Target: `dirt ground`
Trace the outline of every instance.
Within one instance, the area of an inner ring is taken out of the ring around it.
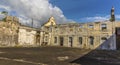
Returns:
[[[58,47],[39,47],[35,48],[0,48],[0,65],[120,65],[120,51],[101,51],[97,50],[97,51],[95,50],[90,52],[90,50],[86,50],[75,48]]]

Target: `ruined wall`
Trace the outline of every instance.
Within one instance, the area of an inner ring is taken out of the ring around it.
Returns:
[[[36,42],[36,37],[37,31],[31,28],[22,26],[19,28],[18,39],[19,46],[28,46],[26,47],[31,46],[37,46],[35,45],[39,43]]]
[[[61,42],[60,37],[63,37],[63,46],[70,47],[75,47],[87,49],[106,49],[115,50],[116,48],[116,36],[114,35],[115,33],[115,23],[109,22],[109,21],[107,22],[98,22],[84,23],[80,24],[74,23],[62,24],[58,25],[55,27],[53,27],[52,35],[51,40],[52,40],[51,45],[58,46],[60,46],[60,40]],[[93,37],[93,42],[91,45],[90,41],[90,37]],[[80,43],[79,38],[80,36],[82,39],[82,43]],[[55,39],[53,38],[57,37],[57,43],[55,43]],[[103,37],[107,39],[104,42],[102,39]],[[71,37],[72,37],[72,41],[68,39]],[[103,45],[102,46],[102,47],[99,46]]]
[[[13,35],[1,34],[0,32],[0,47],[12,47],[10,46],[14,47],[12,46],[17,46],[18,40],[18,36],[17,35]]]
[[[44,23],[43,26],[47,26],[48,27],[52,25],[56,25],[56,23],[54,17],[50,17],[48,21],[49,22]]]
[[[18,26],[19,28],[18,18],[13,17],[11,16],[7,16],[5,21],[0,21],[0,45],[1,47],[12,46],[17,46],[18,42]]]
[[[38,30],[34,28],[29,27],[20,25],[18,19],[15,17],[7,16],[6,21],[4,21],[0,22],[0,46],[27,46],[25,47],[34,46],[45,46],[43,45],[57,46],[74,47],[88,49],[100,49],[115,50],[116,48],[116,42],[115,27],[119,27],[120,26],[116,23],[118,22],[108,22],[110,21],[103,22],[99,22],[81,23],[74,23],[60,24],[56,25],[54,18],[50,18],[49,22],[48,20],[49,26],[46,22],[46,25],[41,27],[40,31],[38,33]],[[90,40],[93,39],[92,41]],[[81,42],[80,40],[81,38]]]

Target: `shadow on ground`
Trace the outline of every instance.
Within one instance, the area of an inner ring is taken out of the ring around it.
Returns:
[[[114,35],[113,35],[108,38],[103,37],[101,38],[103,42],[102,44],[101,42],[101,46],[100,44],[96,49],[92,50],[86,54],[70,62],[71,63],[73,63],[83,65],[120,65],[120,51],[119,50],[115,50],[115,44],[113,44],[113,41],[116,41],[112,39],[114,38]],[[101,49],[103,50],[100,50]]]
[[[89,50],[74,48],[58,47],[40,47],[36,48],[0,48],[0,58],[0,65],[40,65],[36,63],[41,63],[49,65],[120,65],[120,51],[113,51],[99,50],[95,50],[88,53]],[[57,58],[59,57],[63,57],[67,58],[66,60],[62,61]],[[14,61],[14,59],[20,60],[18,61]],[[1,58],[5,58],[3,59],[1,59]],[[6,59],[7,57],[8,59],[8,60]],[[23,59],[24,61],[24,62],[22,61]]]
[[[37,63],[41,63],[49,65],[71,65],[71,63],[68,63],[71,61],[76,58],[80,57],[89,50],[84,50],[76,48],[72,48],[60,47],[37,47],[35,48],[0,48],[0,53],[1,51],[0,56],[0,65],[40,65]],[[61,59],[61,57],[65,59],[66,60],[59,60],[60,57]],[[19,60],[17,61],[13,60],[15,59]]]
[[[71,63],[73,63],[83,65],[120,65],[120,51],[119,50],[115,51],[101,50],[95,50],[81,57],[70,62]]]

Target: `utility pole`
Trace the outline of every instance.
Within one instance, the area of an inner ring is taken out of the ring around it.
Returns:
[[[115,31],[115,16],[114,11],[114,7],[112,7],[111,12],[111,19],[110,20],[112,24],[112,40],[113,38],[112,43],[115,43],[109,46],[112,46],[111,50],[112,49],[117,49],[115,48],[116,46],[116,40],[115,36],[116,38]]]
[[[31,24],[32,28],[34,26],[33,19],[32,17]]]

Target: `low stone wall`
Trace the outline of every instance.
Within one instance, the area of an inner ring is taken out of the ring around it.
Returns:
[[[3,47],[7,47],[16,46],[18,42],[18,35],[10,35],[4,34],[0,34],[0,46]]]

